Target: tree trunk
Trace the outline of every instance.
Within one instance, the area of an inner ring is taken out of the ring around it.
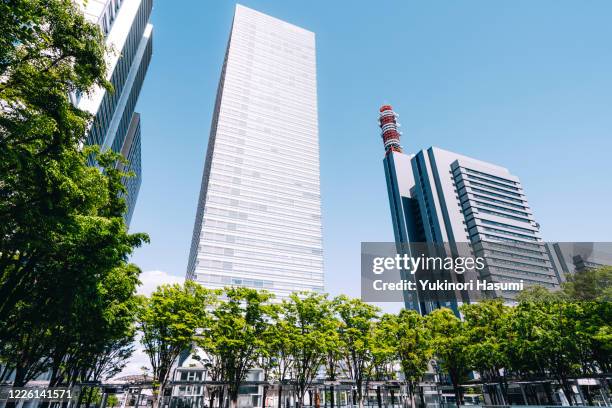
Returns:
[[[574,398],[573,391],[570,384],[565,380],[562,380],[562,388],[570,406],[576,405],[574,403]]]
[[[277,408],[282,408],[282,384],[279,383],[278,390],[278,397]]]
[[[407,408],[409,404],[409,400],[410,392],[409,385],[407,381],[405,381],[404,384],[404,388],[402,404],[405,408]]]
[[[229,400],[230,404],[230,408],[238,408],[239,384],[230,384],[228,391]]]
[[[102,408],[106,408],[108,396],[108,393],[104,391],[104,388],[101,388],[101,399],[99,407]]]
[[[485,385],[486,393],[488,394],[492,404],[495,405],[502,405],[499,400],[499,397],[497,392],[496,387],[488,382],[488,379],[484,380],[486,381]]]
[[[547,403],[550,405],[554,405],[554,402],[551,383],[549,382],[547,382],[543,384],[543,386],[547,399]]]
[[[360,380],[357,384],[357,400],[359,408],[364,408],[363,388],[363,384]]]
[[[262,391],[262,400],[261,407],[264,408],[266,407],[266,402],[268,387],[267,385],[264,385]]]
[[[462,403],[462,397],[459,384],[454,379],[452,380],[454,395],[455,393],[456,404],[457,408],[459,408]]]
[[[327,387],[323,386],[323,392],[322,390],[323,400],[323,404],[324,408],[328,408],[328,404],[327,399],[328,390]]]
[[[330,388],[330,404],[331,408],[334,408],[335,402],[335,390],[333,385],[331,385]]]
[[[382,408],[382,400],[381,389],[380,385],[377,385],[376,389],[376,393],[377,401],[378,408]]]
[[[523,395],[524,403],[524,405],[530,405],[535,401],[536,403],[532,405],[540,405],[537,401],[537,396],[533,387],[532,384],[523,384],[525,385],[519,384],[520,388]]]
[[[79,392],[78,398],[76,404],[76,408],[79,408],[82,403],[82,401],[84,394],[82,387]]]
[[[425,407],[426,406],[424,397],[424,393],[423,388],[418,386],[418,382],[417,385],[417,387],[420,401],[421,407]]]
[[[296,396],[296,408],[302,408],[304,405],[304,400],[305,392],[298,392],[298,393]]]
[[[91,401],[93,395],[94,387],[88,387],[88,391],[85,404],[85,407],[88,408],[90,407]]]
[[[209,390],[209,408],[213,408],[214,404],[215,396],[216,391],[212,390]]]
[[[225,391],[225,386],[222,386],[219,391],[219,401],[218,408],[224,408],[223,403],[224,405]]]
[[[153,390],[152,408],[159,408],[161,399],[163,398],[163,385],[160,381],[160,383],[157,389],[158,390]]]
[[[24,387],[26,382],[25,379],[26,374],[26,370],[25,368],[21,366],[17,366],[15,370],[15,377],[13,381],[13,387]]]
[[[23,387],[25,384],[25,377],[26,371],[23,367],[19,366],[18,366],[16,367],[15,368],[15,377],[13,381],[13,387]],[[14,408],[18,405],[17,404],[18,401],[12,400],[10,400],[6,402],[5,408]]]
[[[501,393],[501,396],[503,400],[503,405],[507,405],[508,403],[508,385],[505,376],[500,376],[499,380],[499,384]]]
[[[593,406],[594,404],[591,391],[589,385],[586,385],[586,396],[588,404],[588,405]]]

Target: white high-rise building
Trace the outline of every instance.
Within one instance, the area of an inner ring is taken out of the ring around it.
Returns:
[[[295,291],[323,291],[323,270],[315,45],[315,36],[312,32],[237,4],[218,89],[186,276],[208,287],[243,286],[267,290],[282,298]]]
[[[114,91],[108,92],[98,86],[90,95],[72,95],[74,104],[79,108],[87,111],[95,116],[87,137],[87,143],[98,145],[122,154],[130,162],[126,170],[134,172],[135,176],[124,181],[127,189],[126,200],[128,209],[126,219],[128,223],[131,219],[141,183],[141,139],[140,116],[134,109],[152,56],[152,34],[153,26],[149,23],[153,0],[74,0],[89,21],[99,25],[105,36],[105,42],[110,51],[106,54],[107,72],[107,79],[112,83]]]

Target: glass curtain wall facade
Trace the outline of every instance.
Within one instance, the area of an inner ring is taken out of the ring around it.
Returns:
[[[268,290],[281,299],[296,291],[323,291],[323,273],[316,76],[315,36],[312,32],[237,4],[218,89],[186,276],[208,287],[241,286]]]
[[[140,144],[140,118],[135,108],[152,55],[152,26],[149,22],[152,9],[152,0],[89,0],[78,3],[87,19],[99,25],[106,37],[106,43],[112,50],[106,58],[109,69],[108,79],[113,84],[114,93],[98,88],[90,95],[73,95],[73,101],[79,108],[89,111],[95,116],[86,140],[86,144],[95,144],[122,154],[130,163],[125,170],[133,172],[135,176],[124,180],[127,189],[126,198],[127,207],[126,220],[129,224],[133,213],[141,181]],[[138,137],[128,137],[132,124],[137,122]]]
[[[141,145],[140,140],[141,136],[140,119],[140,114],[135,112],[132,116],[132,119],[121,152],[122,156],[126,158],[129,163],[124,170],[133,172],[136,174],[140,174],[141,170]],[[140,177],[130,177],[124,179],[123,182],[127,190],[126,196],[128,211],[126,216],[129,221],[133,214],[136,199],[138,195],[140,187]]]

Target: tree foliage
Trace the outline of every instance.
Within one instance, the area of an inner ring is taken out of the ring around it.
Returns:
[[[383,339],[383,344],[386,343],[393,361],[399,362],[413,406],[415,402],[415,397],[419,382],[427,371],[428,365],[432,357],[433,347],[431,332],[426,325],[427,319],[414,310],[403,310],[397,315],[385,315],[381,318],[376,335],[376,339]]]
[[[570,380],[577,377],[595,377],[610,369],[610,325],[612,310],[609,302],[560,301],[556,296],[542,297],[537,301],[527,297],[514,307],[507,306],[499,299],[461,306],[462,320],[450,309],[438,309],[425,316],[409,310],[380,316],[377,308],[358,299],[339,296],[330,301],[323,295],[311,293],[294,294],[280,303],[272,303],[271,294],[244,288],[226,288],[219,298],[209,318],[202,320],[201,334],[195,338],[204,353],[202,360],[209,369],[210,378],[219,383],[209,388],[222,406],[226,389],[232,404],[236,405],[237,393],[249,370],[258,367],[264,370],[264,381],[277,381],[278,405],[283,406],[283,392],[293,392],[300,407],[307,391],[316,391],[314,380],[323,367],[331,381],[344,378],[354,381],[354,405],[360,404],[371,382],[375,382],[379,406],[382,406],[382,395],[378,381],[404,379],[411,406],[416,406],[416,394],[423,398],[419,384],[430,368],[435,369],[444,381],[448,378],[455,392],[457,404],[462,404],[465,385],[473,371],[477,371],[485,384],[484,390],[494,402],[500,405],[507,404],[507,389],[510,381],[551,379],[571,397]],[[552,392],[548,386],[549,403],[553,405]],[[202,308],[199,302],[192,302],[193,306]],[[266,396],[269,390],[264,383]]]
[[[177,284],[159,286],[149,298],[144,299],[137,318],[139,330],[141,334],[141,342],[149,358],[156,387],[154,397],[154,408],[158,406],[160,397],[168,381],[171,369],[183,351],[189,351],[195,341],[199,329],[210,327],[211,316],[206,308],[216,305],[216,293],[192,281],[187,281],[182,285]]]
[[[447,373],[452,384],[456,399],[458,405],[462,405],[464,392],[462,385],[467,379],[471,367],[468,357],[467,348],[469,344],[465,329],[464,323],[449,309],[443,308],[434,311],[428,315],[427,323],[432,335],[432,344],[437,363],[442,372]]]
[[[355,381],[357,406],[363,407],[363,395],[364,391],[363,386],[367,378],[368,367],[371,362],[372,339],[372,335],[374,320],[378,318],[379,309],[358,299],[353,299],[342,295],[336,298],[336,302],[335,309],[340,322],[339,332],[347,377]]]
[[[562,292],[566,298],[573,300],[582,301],[612,302],[612,266],[604,266],[599,268],[582,270],[567,276],[567,280],[562,285]]]
[[[223,367],[223,376],[227,384],[228,394],[232,408],[237,407],[238,391],[248,373],[256,364],[260,355],[260,351],[266,347],[264,340],[269,327],[275,317],[276,309],[270,303],[272,295],[266,292],[243,287],[226,288],[223,301],[213,310],[211,324],[204,332],[204,339],[201,343],[209,353],[215,353]]]
[[[89,93],[95,87],[111,88],[106,80],[105,49],[103,36],[98,27],[86,20],[71,0],[11,0],[0,3],[0,362],[15,373],[15,385],[19,387],[46,370],[51,370],[53,383],[66,383],[108,375],[122,365],[111,363],[116,357],[130,355],[129,341],[133,333],[133,294],[138,281],[139,269],[126,262],[133,249],[149,239],[143,234],[129,234],[123,219],[125,208],[122,180],[126,175],[117,168],[119,156],[111,152],[100,153],[95,147],[84,147],[87,130],[91,123],[91,114],[76,108],[69,96]],[[94,160],[99,166],[89,166]]]
[[[288,340],[285,344],[285,351],[292,363],[293,377],[296,383],[297,398],[298,408],[303,407],[305,393],[310,388],[318,373],[320,367],[324,365],[329,349],[334,345],[334,341],[337,334],[337,326],[333,318],[333,311],[330,303],[325,296],[314,293],[307,293],[297,294],[293,293],[289,300],[282,302],[281,323],[284,334]]]
[[[507,331],[506,326],[511,314],[511,308],[504,305],[503,300],[493,300],[461,306],[461,311],[464,317],[466,334],[468,343],[465,351],[472,367],[477,371],[485,382],[498,382],[502,393],[502,397],[498,399],[495,391],[490,392],[496,405],[507,405],[507,384],[505,375],[510,362],[507,353]]]

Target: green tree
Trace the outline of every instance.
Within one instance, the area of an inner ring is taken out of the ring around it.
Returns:
[[[329,322],[334,326],[327,339],[328,344],[325,362],[326,377],[331,383],[329,390],[330,402],[331,408],[335,408],[335,387],[334,383],[338,380],[338,376],[341,371],[340,365],[342,361],[343,355],[342,351],[345,349],[340,336],[340,331],[341,323],[334,312],[333,319]],[[336,311],[336,299],[331,300],[332,311]]]
[[[581,306],[573,302],[523,302],[516,307],[511,323],[510,343],[512,360],[524,374],[532,373],[543,376],[550,375],[560,384],[570,404],[574,403],[573,393],[569,379],[574,378],[580,371],[581,365],[581,350],[588,346],[588,339],[582,338],[578,329],[578,322],[577,318],[581,313]]]
[[[314,293],[293,293],[288,300],[284,301],[282,305],[282,317],[285,324],[286,334],[289,339],[286,345],[288,347],[287,352],[292,362],[293,379],[296,385],[297,403],[298,408],[303,407],[305,394],[311,386],[318,373],[319,368],[324,365],[328,350],[332,343],[329,341],[335,337],[337,326],[334,321],[331,305],[326,296]]]
[[[225,367],[216,348],[215,339],[210,334],[212,323],[211,321],[210,326],[197,335],[194,342],[197,347],[193,349],[192,358],[201,362],[205,369],[210,382],[205,385],[208,396],[208,406],[213,408],[216,398],[218,401],[218,407],[222,408],[223,400],[223,392],[224,386],[217,384],[225,379],[224,373]],[[199,354],[200,351],[204,353],[203,355]]]
[[[533,376],[546,376],[553,372],[558,380],[563,384],[563,378],[578,372],[584,377],[593,376],[599,372],[608,372],[612,366],[612,330],[609,322],[612,321],[612,303],[608,301],[611,288],[610,266],[578,272],[569,276],[567,282],[563,283],[561,291],[552,292],[542,287],[532,287],[520,293],[518,299],[522,307],[515,308],[508,321],[512,323],[512,330],[506,334],[508,349],[506,353],[512,369],[524,377]],[[542,331],[549,332],[560,333],[561,337],[555,336],[555,340],[560,340],[560,345],[554,342],[546,344],[552,355],[538,349],[540,342],[546,342],[546,336]],[[555,346],[561,354],[558,362],[553,359]],[[547,388],[550,402],[553,393]],[[566,393],[571,393],[565,384]],[[587,391],[587,399],[592,396]],[[551,317],[555,322],[550,322]]]
[[[121,179],[126,175],[117,169],[118,156],[111,152],[99,153],[95,148],[82,148],[92,116],[77,109],[70,101],[69,94],[87,93],[95,86],[110,88],[106,80],[105,49],[103,36],[96,25],[88,23],[71,0],[11,0],[0,5],[0,362],[15,373],[14,386],[21,386],[47,369],[53,370],[55,380],[69,377],[64,367],[79,367],[81,372],[92,372],[94,364],[86,363],[85,354],[91,360],[104,359],[103,353],[112,353],[112,344],[122,343],[131,335],[125,324],[112,324],[110,316],[115,305],[105,300],[105,292],[113,292],[111,280],[120,271],[129,279],[137,280],[138,270],[126,263],[132,250],[148,239],[145,234],[128,234],[123,218],[125,207]],[[116,303],[129,303],[133,290],[125,297]],[[104,330],[99,326],[87,323],[102,322]],[[97,161],[98,167],[89,166],[90,161]]]
[[[65,237],[65,229],[77,221],[74,217],[80,215],[94,215],[104,200],[99,197],[105,194],[103,177],[96,177],[95,170],[86,168],[79,146],[84,140],[86,130],[91,118],[88,113],[79,110],[68,100],[71,92],[87,93],[95,84],[105,84],[104,40],[96,25],[88,23],[70,0],[56,1],[15,0],[1,3],[0,8],[0,152],[0,259],[0,321],[5,322],[13,306],[29,296],[28,288],[38,275],[37,266],[42,259],[56,255],[49,243]]]
[[[377,332],[377,337],[385,338],[393,353],[394,360],[399,362],[410,398],[412,407],[416,407],[415,398],[419,383],[426,372],[432,356],[432,341],[430,329],[426,326],[426,319],[417,312],[412,310],[401,310],[398,315],[384,315],[381,319]],[[423,403],[423,395],[419,394]]]
[[[75,301],[64,325],[53,328],[51,332],[56,347],[50,351],[51,361],[51,386],[72,385],[78,380],[85,381],[96,381],[109,378],[121,371],[134,349],[132,344],[135,332],[134,320],[138,303],[134,293],[139,283],[138,278],[140,270],[132,264],[112,269],[95,288],[81,287],[81,291],[75,295]]]
[[[438,364],[442,371],[448,373],[453,387],[457,406],[463,405],[463,390],[462,383],[467,380],[470,369],[469,363],[466,351],[469,343],[463,322],[449,309],[445,308],[441,308],[434,311],[428,315],[426,319],[428,328],[431,330],[433,351]]]
[[[517,300],[524,302],[533,302],[582,301],[589,301],[612,302],[612,266],[603,266],[598,268],[587,269],[566,275],[566,281],[562,283],[560,291],[551,291],[544,287],[536,285],[525,289],[518,294]]]
[[[223,372],[223,380],[227,383],[229,400],[232,408],[236,408],[239,390],[249,371],[254,368],[260,356],[261,350],[265,348],[264,335],[275,316],[275,308],[269,303],[273,295],[267,292],[243,287],[225,288],[224,299],[213,311],[213,319],[209,330],[204,332],[204,336],[209,339],[214,346],[214,351],[224,367]],[[206,350],[206,339],[204,339],[204,347]]]
[[[526,288],[519,293],[518,294],[516,299],[520,302],[556,302],[561,300],[563,295],[560,291],[555,292],[551,291],[544,287],[539,285],[534,285]]]
[[[276,315],[275,323],[267,326],[265,331],[262,336],[264,340],[263,344],[259,351],[259,360],[258,367],[262,369],[263,373],[262,400],[261,407],[265,408],[269,387],[269,382],[273,380],[278,380],[279,367],[280,363],[279,354],[284,351],[283,341],[278,337],[283,334],[278,330],[278,326],[280,309],[280,305],[270,305],[275,317]]]
[[[582,302],[583,315],[578,322],[581,336],[589,342],[589,346],[585,351],[582,364],[583,368],[582,370],[585,375],[592,375],[598,372],[602,372],[607,373],[612,371],[612,302],[605,301],[605,302]]]
[[[280,310],[277,311],[275,323],[268,328],[269,337],[265,337],[268,344],[267,348],[275,362],[273,367],[275,379],[278,381],[278,408],[282,408],[283,402],[283,394],[284,386],[290,379],[293,369],[293,361],[291,351],[292,334],[294,329],[288,320],[284,318],[281,305]]]
[[[368,381],[375,381],[379,382],[392,379],[394,374],[393,369],[393,363],[395,362],[396,352],[392,330],[394,330],[397,322],[397,315],[385,314],[379,320],[374,322],[372,331],[371,350],[371,360],[367,368],[367,375]],[[381,385],[377,385],[376,390],[377,404],[379,408],[382,408],[382,394]]]
[[[192,281],[187,281],[182,285],[177,284],[159,286],[149,298],[144,299],[138,314],[137,324],[141,335],[141,342],[150,361],[155,385],[153,399],[153,407],[157,408],[161,397],[168,381],[171,369],[181,352],[191,349],[199,329],[208,329],[211,325],[211,320],[207,308],[214,306],[217,300],[217,292],[207,289]]]
[[[511,308],[504,305],[503,300],[486,300],[481,302],[462,306],[461,311],[464,317],[464,325],[468,343],[466,351],[471,366],[478,371],[495,405],[507,405],[507,383],[505,375],[508,370],[509,363],[506,352],[506,341],[507,337],[506,326],[511,314]],[[486,385],[494,382],[498,382],[500,393],[498,393],[496,388]]]
[[[371,360],[367,367],[367,379],[375,381],[382,381],[390,379],[393,374],[391,367],[395,357],[395,350],[393,340],[393,333],[389,331],[392,327],[392,322],[396,324],[395,315],[385,314],[380,319],[373,322],[371,338]]]
[[[107,408],[114,408],[119,406],[119,401],[118,397],[114,394],[110,394],[107,398],[106,405]]]
[[[127,264],[126,259],[133,249],[147,238],[142,234],[128,234],[123,219],[124,200],[119,196],[123,189],[120,179],[123,174],[114,168],[117,156],[109,151],[97,157],[106,172],[85,165],[85,156],[77,166],[82,166],[87,181],[100,183],[99,200],[95,215],[84,216],[74,214],[63,226],[62,236],[54,233],[47,243],[46,254],[32,264],[32,283],[23,291],[30,297],[18,301],[6,310],[8,319],[0,321],[1,359],[15,370],[15,386],[25,383],[47,369],[57,370],[69,353],[73,356],[89,354],[82,362],[92,359],[92,353],[104,351],[103,342],[116,340],[117,329],[128,336],[130,331],[124,328],[131,323],[114,324],[108,320],[112,315],[106,308],[113,308],[118,303],[129,302],[134,293],[139,272],[138,268]],[[115,276],[124,275],[124,287],[117,286],[113,288]],[[122,294],[117,300],[106,294],[114,292]],[[11,277],[15,269],[4,275]],[[22,297],[24,293],[20,292],[16,297]],[[129,314],[122,317],[129,320]]]
[[[374,321],[378,318],[379,309],[358,299],[351,298],[341,295],[336,298],[335,303],[335,309],[340,321],[339,333],[343,350],[344,360],[347,376],[355,382],[356,390],[355,401],[360,408],[363,408],[364,384],[367,378],[367,370],[372,358],[371,352],[372,340],[372,333]]]
[[[605,301],[582,301],[577,303],[577,307],[573,307],[566,311],[567,319],[571,321],[574,328],[575,340],[577,344],[577,357],[579,361],[581,377],[599,378],[600,373],[608,373],[611,366],[612,336],[611,324],[612,320],[612,303]],[[589,405],[594,405],[593,396],[596,391],[586,384],[583,393],[587,399]]]
[[[612,302],[612,266],[603,266],[603,267],[592,269],[588,269],[567,275],[567,280],[562,285],[562,291],[565,296],[571,300],[584,301],[595,301]]]

